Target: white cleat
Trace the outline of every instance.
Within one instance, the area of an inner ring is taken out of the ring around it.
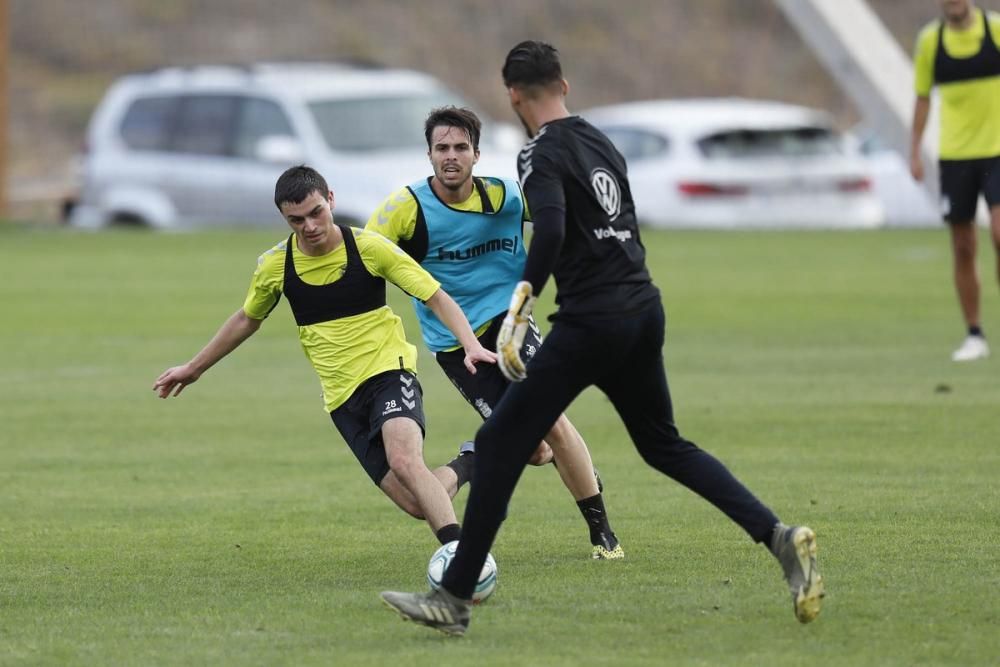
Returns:
[[[779,523],[775,530],[770,547],[772,552],[781,564],[791,595],[796,618],[803,624],[813,621],[820,613],[821,600],[825,594],[824,583],[817,566],[817,557],[816,537],[813,530],[805,526],[788,526]]]
[[[425,593],[409,593],[385,591],[381,593],[382,600],[388,607],[394,610],[405,620],[413,621],[431,628],[449,636],[462,636],[466,631],[470,623],[472,600],[460,600],[442,588]]]
[[[987,358],[989,355],[989,347],[985,339],[981,336],[969,335],[964,340],[961,346],[952,353],[952,361],[959,362],[972,361]]]

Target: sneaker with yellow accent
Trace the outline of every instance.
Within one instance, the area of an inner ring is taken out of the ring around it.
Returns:
[[[789,526],[779,523],[775,527],[770,547],[772,552],[781,564],[790,590],[796,617],[801,623],[810,623],[820,614],[820,602],[825,593],[823,581],[817,566],[817,550],[815,532],[807,526]]]
[[[442,588],[425,593],[410,593],[387,591],[381,592],[381,598],[386,605],[397,612],[405,620],[409,620],[432,628],[448,636],[460,636],[464,634],[470,623],[472,602],[460,599]]]
[[[591,558],[594,560],[617,560],[625,558],[624,550],[613,532],[609,534],[601,532],[599,535],[597,543],[593,545]]]

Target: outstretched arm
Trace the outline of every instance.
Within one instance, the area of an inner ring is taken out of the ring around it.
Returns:
[[[476,374],[475,362],[496,363],[496,354],[484,348],[476,337],[464,313],[458,305],[444,290],[439,288],[425,303],[456,337],[463,347],[466,353],[464,364],[471,374]]]
[[[533,191],[538,200],[553,203],[541,207],[534,213],[534,234],[521,281],[515,286],[508,311],[497,337],[498,366],[505,377],[512,382],[523,381],[526,376],[526,360],[521,358],[523,341],[530,323],[533,307],[537,298],[552,272],[561,250],[565,235],[565,211],[561,187],[555,180],[541,181],[537,179],[526,184],[526,194]]]
[[[523,274],[522,280],[531,283],[533,297],[537,297],[541,292],[552,272],[560,253],[565,237],[565,210],[554,206],[550,206],[542,209],[536,213],[534,223],[534,231]]]
[[[187,363],[167,369],[156,380],[152,388],[162,398],[179,395],[185,386],[198,380],[201,375],[212,366],[235,349],[260,328],[262,321],[250,318],[241,307],[222,326],[205,347]]]
[[[930,109],[930,101],[929,97],[918,96],[915,101],[911,132],[910,167],[912,176],[919,181],[923,180],[924,172],[922,157],[922,139],[926,126]]]

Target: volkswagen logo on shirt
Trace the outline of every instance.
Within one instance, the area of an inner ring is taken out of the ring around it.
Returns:
[[[621,192],[617,181],[613,174],[602,168],[596,168],[591,172],[590,181],[598,202],[609,217],[609,221],[614,221],[620,213],[621,199]]]

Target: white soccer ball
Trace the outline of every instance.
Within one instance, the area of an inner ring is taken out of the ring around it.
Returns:
[[[453,541],[443,545],[432,555],[427,568],[427,580],[432,589],[437,590],[439,589],[446,570],[454,557],[459,541]],[[488,553],[473,594],[473,603],[478,604],[487,599],[496,588],[498,575],[497,566],[493,555]]]

